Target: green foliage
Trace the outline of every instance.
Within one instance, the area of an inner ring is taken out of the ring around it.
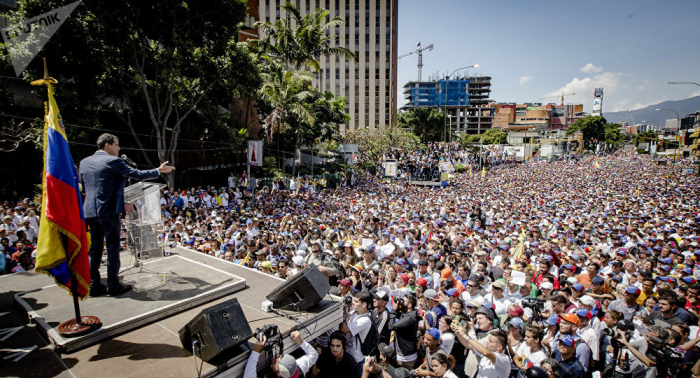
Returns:
[[[650,143],[655,140],[658,139],[658,135],[656,132],[652,131],[646,131],[638,134],[634,137],[634,142],[635,146],[638,146],[640,142],[641,143]]]
[[[416,107],[398,114],[397,122],[399,127],[404,129],[411,130],[413,134],[418,135],[423,143],[434,141],[440,141],[444,140],[444,114],[436,109],[432,108]]]
[[[458,173],[464,173],[466,170],[466,166],[462,164],[459,164],[455,165],[455,171]]]
[[[82,124],[100,125],[100,114],[109,111],[120,119],[132,133],[138,148],[157,149],[157,160],[174,162],[179,138],[184,126],[191,122],[205,135],[208,130],[229,126],[218,106],[225,108],[232,94],[251,94],[260,84],[257,65],[246,44],[236,42],[239,29],[246,16],[246,2],[242,0],[214,0],[205,2],[190,0],[155,0],[149,1],[126,0],[117,2],[97,1],[82,3],[42,50],[41,56],[47,59],[49,71],[59,82],[57,101],[64,116],[77,112]],[[40,14],[67,4],[69,0],[27,0],[18,3],[20,9],[12,16],[21,18]],[[36,58],[23,75],[29,80],[43,76],[43,66]],[[147,152],[141,151],[148,164],[154,166]],[[136,133],[151,133],[153,138],[138,137]]]
[[[568,128],[566,134],[567,136],[575,134],[577,132],[583,132],[583,139],[584,147],[590,150],[595,149],[598,143],[605,140],[606,130],[605,126],[607,122],[605,118],[601,116],[590,116],[578,120]]]
[[[332,32],[337,28],[344,25],[344,18],[337,16],[327,22],[330,13],[326,9],[318,8],[313,12],[302,17],[299,9],[288,2],[280,8],[287,12],[288,17],[276,20],[274,24],[267,22],[260,22],[256,23],[265,36],[262,40],[252,40],[251,45],[260,52],[268,54],[299,69],[304,66],[312,68],[317,71],[321,70],[319,59],[324,56],[337,55],[345,59],[357,62],[357,57],[355,53],[343,47],[337,47],[336,42],[341,36]]]
[[[383,154],[388,154],[393,150],[400,150],[404,152],[413,152],[424,146],[420,142],[420,138],[412,133],[395,126],[387,126],[387,127],[376,129],[370,129],[366,128],[348,132],[345,136],[340,138],[341,143],[345,143],[358,144],[358,157],[361,163],[376,168],[376,164],[381,158]]]
[[[496,128],[487,130],[484,134],[462,135],[459,139],[460,144],[464,145],[467,144],[481,143],[483,137],[483,144],[487,145],[496,144],[507,144],[507,133],[500,129]]]

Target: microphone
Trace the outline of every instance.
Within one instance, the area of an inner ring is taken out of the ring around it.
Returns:
[[[126,156],[128,155],[122,154],[121,157],[122,160],[128,165],[134,168],[138,167],[137,166],[137,164],[133,161]]]

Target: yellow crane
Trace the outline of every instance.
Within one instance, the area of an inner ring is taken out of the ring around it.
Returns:
[[[547,99],[560,98],[561,102],[560,105],[563,105],[564,101],[564,97],[567,96],[575,95],[575,93],[564,94],[563,91],[559,97],[559,95],[540,98],[541,99]]]

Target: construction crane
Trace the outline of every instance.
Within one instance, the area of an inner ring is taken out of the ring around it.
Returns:
[[[433,47],[433,43],[422,49],[419,42],[417,50],[404,54],[398,57],[398,59],[408,56],[412,54],[418,54],[418,80],[416,81],[420,82],[422,77],[422,69],[423,65],[422,60],[422,52],[426,50],[431,51],[432,51]]]
[[[564,94],[562,91],[561,95],[539,98],[541,99],[545,99],[560,98],[561,100],[561,104],[559,105],[563,105],[564,101],[564,97],[567,96],[575,95],[575,93]]]

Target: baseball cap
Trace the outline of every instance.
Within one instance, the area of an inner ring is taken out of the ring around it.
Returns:
[[[575,341],[572,336],[568,335],[561,335],[561,337],[556,340],[560,342],[561,342],[568,346],[575,346]]]
[[[592,285],[593,284],[599,285],[604,284],[605,280],[601,277],[599,276],[595,276],[591,281]]]
[[[616,274],[614,275],[613,275],[611,279],[617,282],[622,282],[623,280],[623,279],[620,275]]]
[[[575,314],[582,317],[587,317],[585,318],[591,319],[593,315],[592,314],[588,309],[584,308],[580,308],[575,311]]]
[[[339,284],[345,286],[350,286],[352,285],[350,280],[346,279],[343,279],[339,281]]]
[[[591,306],[595,305],[595,299],[588,295],[584,295],[579,299],[582,304],[586,305]]]
[[[512,327],[518,328],[522,328],[523,322],[523,320],[519,318],[512,318],[509,323]]]
[[[378,290],[378,291],[372,294],[375,299],[383,300],[383,301],[387,302],[389,301],[389,297],[387,292],[383,290]]]
[[[559,317],[557,314],[553,314],[548,317],[545,322],[546,322],[546,324],[551,326],[555,325],[559,323]]]
[[[523,315],[524,313],[524,311],[522,307],[518,305],[515,305],[511,307],[507,312],[510,316],[518,317]]]
[[[582,284],[578,283],[577,283],[573,285],[573,289],[577,291],[582,292],[584,290],[584,286]]]
[[[430,335],[432,337],[439,342],[440,340],[441,334],[437,328],[436,328],[433,327],[427,330],[426,329],[426,334]]]
[[[429,299],[437,301],[441,301],[444,299],[433,289],[429,289],[424,292],[424,297],[427,299]]]
[[[421,285],[419,286],[427,287],[427,280],[424,278],[418,278],[416,281],[416,285]]]
[[[544,289],[553,290],[554,288],[552,283],[550,282],[544,282],[540,284],[540,289]]]
[[[279,375],[283,378],[291,378],[298,377],[298,374],[296,361],[293,356],[289,355],[290,354],[285,354],[279,361],[278,365],[278,369]]]
[[[579,321],[578,316],[572,313],[566,313],[568,314],[559,315],[560,319],[562,319],[577,326],[579,325]]]
[[[635,295],[639,295],[641,293],[641,289],[637,287],[633,286],[630,286],[626,288],[625,292],[629,294]]]

